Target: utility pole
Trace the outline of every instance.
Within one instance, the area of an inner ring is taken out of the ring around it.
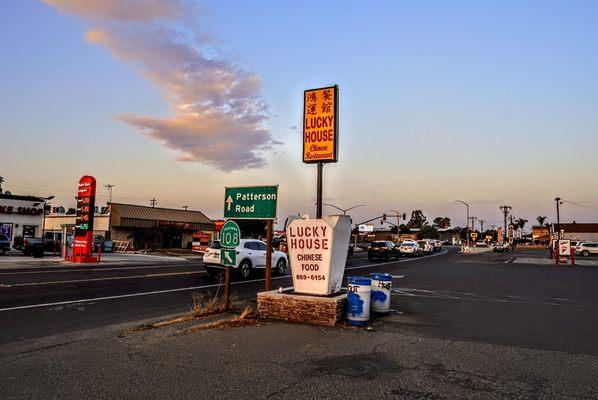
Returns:
[[[470,216],[471,223],[471,227],[472,231],[475,231],[475,222],[478,218],[474,216],[472,216],[471,218]]]
[[[108,183],[104,185],[103,185],[108,191],[109,189],[109,204],[113,203],[112,202],[112,189],[115,185]]]
[[[455,202],[461,203],[465,205],[467,209],[466,231],[466,240],[467,246],[468,248],[470,243],[469,240],[469,204],[468,204],[461,200],[455,200]]]
[[[152,208],[153,206],[154,208],[157,203],[157,200],[155,197],[150,200]]]
[[[506,242],[507,234],[507,217],[512,207],[508,205],[502,205],[504,206],[499,206],[499,209],[503,212],[504,216],[504,227],[503,238],[503,242]]]
[[[561,199],[560,197],[556,197],[555,200],[556,204],[557,222],[557,240],[560,240],[561,238],[560,219],[560,204],[562,204]]]
[[[403,216],[403,220],[405,220],[404,214],[406,213],[402,213],[399,211],[394,209],[390,211],[396,213],[397,223],[397,229],[400,225],[401,216],[402,218]]]

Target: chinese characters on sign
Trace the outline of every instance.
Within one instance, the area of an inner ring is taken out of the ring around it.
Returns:
[[[308,90],[304,91],[303,150],[303,163],[329,162],[337,162],[338,158],[338,86]]]

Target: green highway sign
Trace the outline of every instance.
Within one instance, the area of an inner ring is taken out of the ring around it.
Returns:
[[[227,221],[223,226],[220,233],[220,243],[223,247],[232,248],[237,247],[240,243],[241,234],[240,229],[237,223],[233,221]]]
[[[234,267],[236,263],[236,250],[234,249],[221,249],[220,256],[221,264],[225,266],[232,266]]]
[[[277,210],[278,184],[274,186],[238,187],[234,188],[226,187],[225,192],[224,218],[231,219],[263,219],[267,220],[276,218]]]

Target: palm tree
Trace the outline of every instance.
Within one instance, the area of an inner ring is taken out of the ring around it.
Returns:
[[[540,227],[544,226],[545,222],[547,218],[546,216],[539,216],[536,218]]]
[[[520,230],[520,235],[522,239],[523,237],[523,229],[528,221],[527,219],[522,218],[518,218],[517,221],[517,225]]]

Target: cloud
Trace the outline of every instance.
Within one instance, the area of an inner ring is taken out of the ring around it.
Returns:
[[[199,33],[201,11],[197,7],[183,0],[94,0],[43,0],[62,12],[75,15],[89,21],[94,27],[85,34],[86,41],[104,47],[115,57],[136,66],[151,82],[161,88],[172,107],[173,116],[161,118],[124,113],[116,117],[139,130],[149,137],[180,153],[178,161],[198,161],[225,171],[263,167],[265,163],[262,153],[278,143],[264,125],[269,116],[267,104],[262,95],[260,78],[242,67],[232,59],[222,55],[222,51],[209,36]]]

